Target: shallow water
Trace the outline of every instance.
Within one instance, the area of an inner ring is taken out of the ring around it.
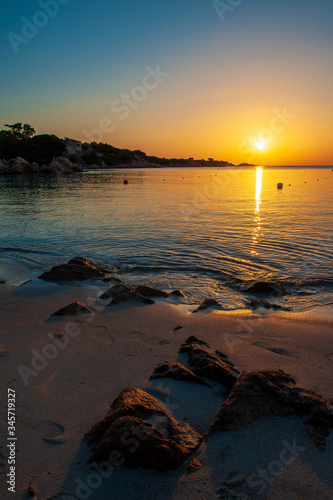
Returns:
[[[117,266],[124,279],[132,283],[149,283],[165,289],[181,288],[187,295],[190,302],[197,302],[206,297],[216,297],[228,309],[244,308],[249,296],[225,285],[228,279],[236,277],[244,281],[269,279],[282,282],[290,293],[283,299],[273,299],[278,303],[298,311],[332,302],[333,280],[333,173],[331,168],[229,168],[225,169],[139,169],[86,172],[69,176],[4,176],[0,178],[0,276],[15,284],[37,277],[44,271],[77,255],[94,258]],[[283,190],[277,189],[277,182],[284,182]]]

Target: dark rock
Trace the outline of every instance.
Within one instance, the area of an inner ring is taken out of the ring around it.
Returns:
[[[155,304],[154,300],[153,300],[138,293],[133,291],[127,291],[129,292],[124,292],[119,294],[114,298],[110,304],[110,306],[112,306],[120,303],[123,302],[134,300],[147,304]]]
[[[124,283],[122,279],[113,276],[109,276],[104,278],[103,279],[102,281],[107,283],[110,282],[120,283]]]
[[[178,326],[174,328],[174,331],[177,331],[184,328],[182,325],[178,325]]]
[[[184,365],[178,362],[172,362],[166,361],[160,365],[155,369],[153,373],[150,377],[150,379],[167,378],[171,378],[177,380],[181,380],[195,383],[211,387],[205,380],[200,377],[196,375]]]
[[[226,287],[227,286],[236,290],[240,290],[244,283],[244,280],[243,280],[239,278],[230,278],[224,283]]]
[[[87,306],[78,302],[74,302],[59,310],[52,315],[53,316],[77,315],[88,314],[92,312]]]
[[[5,284],[6,282],[6,280],[2,279],[0,279],[0,284]]]
[[[23,158],[17,157],[8,161],[0,160],[0,174],[11,174],[9,175],[18,174],[50,173],[53,174],[64,174],[76,172],[82,172],[82,169],[77,165],[71,162],[65,157],[60,157],[54,158],[50,164],[46,165],[39,165],[35,162],[31,163],[31,164]]]
[[[223,307],[219,302],[214,299],[208,299],[207,297],[197,309],[192,312],[195,313],[199,311],[204,310],[211,307],[216,307],[216,306],[221,308]]]
[[[77,257],[72,259],[66,264],[53,267],[50,271],[44,273],[38,278],[43,280],[52,282],[63,281],[82,281],[92,279],[102,279],[106,277],[106,273],[115,272],[115,268],[112,266],[108,266],[95,261],[91,259],[87,259],[82,257]]]
[[[8,161],[7,164],[8,164],[10,168],[10,172],[14,174],[25,174],[32,173],[33,169],[32,170],[32,165],[27,161],[24,159],[20,157],[15,157],[17,158]]]
[[[329,426],[333,427],[333,417],[332,402],[325,399],[316,393],[297,387],[293,378],[280,370],[264,370],[255,372],[243,372],[239,377],[226,401],[217,416],[209,432],[211,434],[221,431],[228,431],[262,418],[299,414],[303,419],[304,423],[309,426],[308,433],[318,449],[325,449],[326,444],[325,439],[329,431]]]
[[[152,298],[153,297],[160,297],[167,298],[169,294],[166,292],[144,285],[141,285],[136,287],[136,292],[146,297]]]
[[[198,376],[207,378],[218,382],[224,385],[230,390],[236,382],[239,373],[231,362],[221,356],[222,352],[218,355],[212,353],[207,349],[199,344],[191,343],[185,343],[180,347],[180,352],[188,352],[188,363],[193,368],[193,372]]]
[[[271,282],[267,281],[257,281],[259,282],[247,284],[241,288],[241,291],[245,293],[255,294],[262,294],[274,296],[282,296],[288,294],[284,286],[278,283]]]
[[[131,287],[125,283],[120,283],[115,285],[105,292],[100,296],[100,299],[105,299],[114,298],[120,295],[121,294],[132,291],[132,287]]]
[[[174,419],[156,399],[140,389],[127,388],[115,399],[110,410],[106,416],[91,427],[84,438],[93,452],[87,463],[99,463],[110,460],[115,450],[125,466],[129,467],[150,468],[162,471],[170,469],[177,469],[184,461],[197,447],[201,443],[202,436],[187,423],[180,423]]]
[[[27,489],[27,494],[31,497],[35,497],[37,500],[36,494],[37,496],[37,490],[33,485],[29,485],[29,487]]]
[[[210,347],[208,343],[205,342],[202,338],[194,336],[190,336],[182,345],[180,349],[180,352],[189,352],[193,347],[193,345],[198,345],[196,344],[207,346],[205,347]]]
[[[220,351],[216,350],[215,349],[215,354],[219,357],[224,358],[222,359],[226,359],[229,357]]]
[[[186,296],[181,290],[177,289],[173,291],[169,294],[177,297],[187,298],[186,297]]]
[[[203,466],[200,461],[196,458],[194,458],[189,465],[187,469],[188,474],[189,473],[193,473],[196,472],[196,471],[201,469]]]

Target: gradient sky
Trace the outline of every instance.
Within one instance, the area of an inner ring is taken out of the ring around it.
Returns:
[[[50,0],[59,12],[53,18],[36,16],[45,1],[16,0],[3,6],[0,28],[1,68],[0,93],[1,97],[0,129],[4,123],[25,122],[32,124],[38,133],[52,133],[81,140],[98,139],[121,148],[140,149],[148,154],[169,157],[217,158],[239,163],[245,162],[279,165],[333,165],[333,0],[225,0],[225,4],[240,4],[219,16],[211,0],[181,0],[168,2],[121,0]],[[21,36],[25,22],[22,18],[42,23],[30,39],[16,41],[16,53],[13,47],[13,34]],[[154,69],[159,65],[161,71],[170,74],[154,85],[152,79],[147,77],[147,67]],[[140,102],[131,98],[131,108],[126,104],[121,110],[119,101],[134,90]],[[143,91],[137,88],[144,81],[149,83],[150,89]],[[254,145],[264,143],[265,149],[259,152]]]

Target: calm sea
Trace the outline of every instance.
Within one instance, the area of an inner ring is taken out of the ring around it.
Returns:
[[[174,169],[141,169],[86,172],[69,176],[1,176],[0,181],[0,276],[15,284],[37,277],[44,271],[77,255],[93,258],[118,267],[123,279],[133,284],[147,283],[167,290],[181,288],[186,294],[189,302],[198,302],[206,297],[215,297],[228,309],[245,308],[248,296],[228,286],[229,278],[239,278],[245,282],[253,280],[268,280],[281,282],[291,294],[282,299],[274,299],[279,304],[300,311],[332,302],[333,281],[333,172],[331,168],[284,168]],[[283,190],[277,190],[277,182],[283,182]]]

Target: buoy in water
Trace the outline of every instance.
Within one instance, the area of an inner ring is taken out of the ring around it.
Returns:
[[[277,189],[283,189],[283,183],[278,183],[277,185]]]
[[[124,184],[127,185],[128,184],[128,180],[124,180]]]

